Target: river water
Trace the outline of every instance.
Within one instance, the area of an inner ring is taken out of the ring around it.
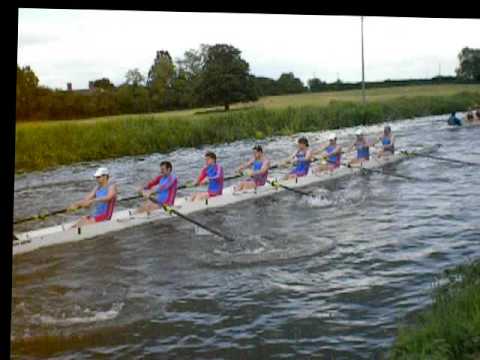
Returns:
[[[235,237],[237,241],[229,243],[199,230],[177,218],[141,226],[79,242],[48,247],[15,257],[13,261],[12,357],[16,359],[303,359],[369,359],[386,357],[399,325],[414,320],[419,311],[430,306],[432,290],[443,270],[480,256],[480,168],[417,157],[388,167],[385,171],[418,177],[421,181],[410,181],[378,174],[350,177],[310,187],[318,196],[306,199],[292,193],[284,192],[269,197],[196,214],[194,218]],[[170,159],[181,183],[197,176],[206,148],[215,150],[228,177],[240,162],[249,158],[254,141],[239,141],[234,143],[195,149],[183,149],[171,153],[87,163],[19,176],[15,180],[15,218],[64,207],[81,197],[94,186],[93,172],[98,165],[109,167],[123,197],[131,196],[140,185],[157,174],[159,161]],[[426,144],[443,144],[435,155],[480,163],[480,127],[448,129],[440,116],[397,121],[392,126],[397,139],[397,148],[411,149]],[[279,159],[294,151],[295,137],[278,137],[259,141],[272,159]],[[76,213],[18,227],[17,232],[75,219]],[[337,130],[340,143],[347,144],[354,138],[355,128]],[[306,133],[312,143],[325,140],[325,133]],[[366,128],[369,137],[378,135],[383,128],[382,124]],[[137,202],[119,203],[119,208],[135,206]]]

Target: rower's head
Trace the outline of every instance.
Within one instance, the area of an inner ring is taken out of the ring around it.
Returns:
[[[307,138],[305,137],[301,137],[298,141],[298,146],[301,150],[305,150],[309,147],[309,143]]]
[[[263,149],[261,145],[258,144],[253,147],[254,155],[255,159],[258,160],[262,158],[263,154]]]
[[[208,151],[205,155],[205,160],[207,165],[215,164],[216,162],[216,154],[214,152]]]
[[[107,183],[110,176],[109,173],[108,169],[105,167],[99,167],[95,173],[94,175],[97,181],[100,185],[103,185]]]
[[[168,161],[162,161],[160,164],[160,172],[162,176],[168,176],[172,171],[172,164]]]
[[[473,121],[474,117],[473,113],[471,112],[470,111],[467,115],[467,120],[472,121]]]
[[[336,143],[336,141],[337,137],[335,133],[330,133],[327,138],[328,138],[330,144],[332,145]]]
[[[364,133],[362,129],[358,129],[355,133],[356,136],[358,140],[361,140],[363,138],[364,134]]]
[[[384,133],[385,135],[389,135],[391,132],[391,127],[388,125],[387,124],[384,128]]]

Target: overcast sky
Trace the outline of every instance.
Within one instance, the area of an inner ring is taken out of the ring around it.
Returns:
[[[186,50],[199,48],[200,44],[228,43],[240,49],[253,74],[277,79],[282,72],[292,72],[304,82],[315,76],[327,82],[335,81],[338,77],[343,81],[361,81],[361,52],[360,17],[346,16],[294,15],[211,13],[190,13],[145,11],[20,9],[18,24],[18,66],[30,66],[39,78],[41,86],[66,89],[66,82],[72,82],[74,89],[87,88],[89,80],[107,77],[117,86],[124,81],[127,70],[137,68],[145,75],[152,64],[157,50],[168,50],[173,59],[182,57]],[[456,19],[364,17],[365,81],[413,78],[430,78],[439,74],[452,76],[458,64],[457,55],[463,47],[480,48],[480,19]]]

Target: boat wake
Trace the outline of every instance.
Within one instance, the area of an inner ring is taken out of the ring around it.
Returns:
[[[124,303],[114,303],[110,309],[105,311],[93,311],[87,308],[82,311],[79,308],[75,309],[77,313],[80,312],[77,316],[67,317],[63,312],[61,317],[55,317],[48,315],[34,315],[33,318],[34,322],[44,325],[69,326],[77,324],[95,323],[114,319],[117,317],[124,305]]]
[[[246,239],[242,239],[233,244],[224,243],[223,248],[214,248],[211,254],[205,254],[200,256],[200,262],[209,267],[225,267],[233,265],[256,265],[264,263],[269,263],[281,261],[288,261],[302,258],[311,257],[326,253],[332,250],[336,244],[334,240],[312,236],[305,236],[293,239],[288,235],[283,238],[279,236],[274,237],[262,236],[253,236]]]

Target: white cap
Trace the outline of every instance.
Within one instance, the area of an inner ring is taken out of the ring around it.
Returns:
[[[105,167],[99,167],[95,173],[94,176],[97,177],[107,175],[109,175],[109,172],[107,168]]]
[[[356,129],[355,135],[360,136],[364,134],[363,130],[362,129],[358,129],[357,131]]]
[[[334,133],[329,133],[328,136],[328,140],[335,140],[336,138],[336,134]]]

